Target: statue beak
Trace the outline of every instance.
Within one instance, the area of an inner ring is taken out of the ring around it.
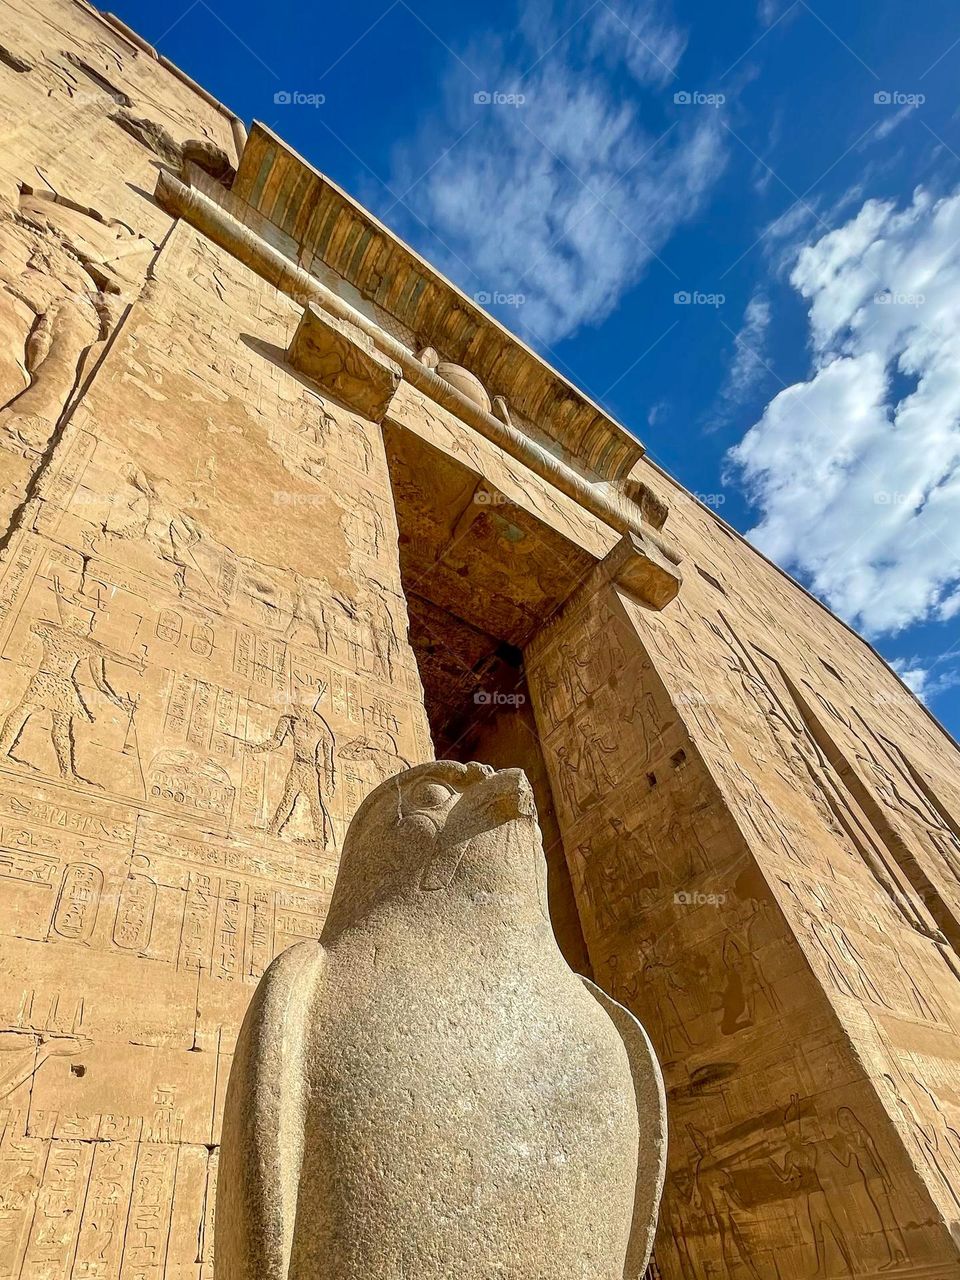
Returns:
[[[519,818],[536,818],[536,809],[532,790],[523,771],[516,767],[495,772],[489,771],[465,793],[458,804],[469,803],[469,812],[479,824],[474,833],[478,834],[480,830],[489,830]],[[428,865],[421,882],[423,891],[433,891],[449,887],[464,852],[466,844],[455,842],[438,851]]]

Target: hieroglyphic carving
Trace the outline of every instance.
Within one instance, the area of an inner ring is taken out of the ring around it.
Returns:
[[[333,845],[334,836],[330,815],[324,799],[324,792],[332,796],[337,786],[336,757],[336,741],[329,725],[316,707],[324,692],[323,688],[313,706],[304,701],[280,716],[273,734],[269,738],[256,742],[248,740],[243,744],[248,752],[274,751],[280,748],[289,735],[293,748],[293,757],[284,783],[283,792],[268,826],[269,833],[279,838],[293,814],[298,800],[303,797],[307,804],[315,838],[325,851]]]
[[[88,942],[93,934],[103,888],[103,874],[100,868],[92,864],[74,863],[66,868],[61,889],[54,912],[52,927],[62,937],[75,941]]]
[[[617,628],[617,697],[610,699],[604,680],[600,623],[609,628],[608,610],[589,602],[566,613],[526,657],[588,948],[600,979],[644,1018],[665,1067],[670,1098],[689,1123],[676,1122],[659,1254],[663,1274],[745,1274],[760,1278],[818,1273],[850,1276],[871,1267],[895,1269],[910,1253],[895,1146],[882,1146],[843,1095],[831,1107],[811,1098],[808,1066],[787,1029],[798,1012],[798,977],[782,970],[789,948],[781,915],[731,829],[718,833],[726,803],[766,857],[779,848],[797,936],[809,937],[810,962],[824,988],[857,1010],[872,1009],[878,1019],[930,1013],[943,1002],[899,964],[894,977],[870,929],[853,926],[844,898],[846,878],[868,872],[878,894],[871,913],[908,922],[887,884],[903,895],[903,885],[864,855],[882,852],[865,843],[870,819],[814,734],[780,667],[734,632],[728,618],[696,620],[682,608],[680,628],[627,607],[636,634]],[[800,804],[809,804],[838,853],[837,869],[819,883],[811,864],[820,849],[804,844]],[[699,659],[704,633],[715,638],[724,686],[699,698],[712,677]],[[684,720],[710,755],[722,803],[705,775],[696,744],[684,733]],[[790,787],[798,806],[771,803],[772,775]],[[781,1051],[762,1068],[756,1063],[771,1036]],[[748,714],[763,721],[740,739],[739,723]],[[910,914],[910,936],[927,947],[932,940],[918,936]],[[930,1126],[918,1140],[930,1151]],[[843,1055],[842,1040],[828,1051]]]
[[[18,702],[7,713],[0,729],[0,757],[19,759],[13,754],[17,742],[33,716],[49,714],[51,739],[61,777],[77,781],[89,781],[78,774],[74,754],[77,720],[93,723],[95,716],[86,703],[78,678],[78,668],[85,663],[96,689],[123,711],[132,714],[135,704],[131,697],[118,694],[107,678],[105,664],[107,659],[143,671],[143,660],[127,656],[100,642],[92,634],[95,610],[87,607],[82,597],[67,597],[56,582],[56,601],[60,616],[56,622],[42,620],[32,623],[30,630],[42,647],[36,668]]]
[[[275,352],[295,313],[216,249],[180,234],[168,240],[149,290],[138,300],[160,237],[152,205],[147,235],[86,208],[24,189],[17,209],[0,203],[0,442],[13,459],[0,516],[0,881],[5,993],[0,1000],[0,1275],[114,1280],[211,1275],[213,1191],[220,1108],[233,1042],[251,987],[280,949],[318,932],[336,871],[337,833],[383,769],[420,759],[430,743],[406,629],[382,444],[368,423],[321,400],[239,334],[259,331]],[[344,474],[363,489],[363,510],[338,543],[325,527],[292,535],[298,504],[337,514]],[[128,177],[109,154],[148,146],[111,123],[99,150],[104,191],[126,201]],[[289,426],[320,410],[323,438],[291,450]],[[307,712],[316,730],[315,809],[301,751]],[[112,83],[125,74],[85,47],[79,59]],[[351,748],[351,784],[341,782],[334,743]],[[245,751],[243,743],[269,741],[290,716],[277,750]],[[189,119],[193,92],[183,86],[175,111]],[[94,83],[80,65],[64,60],[63,74]],[[77,10],[66,26],[100,23]]]

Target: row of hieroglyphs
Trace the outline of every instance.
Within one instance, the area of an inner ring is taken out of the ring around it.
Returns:
[[[3,708],[0,723],[0,769],[17,767],[59,778],[68,785],[106,787],[110,793],[207,821],[227,832],[243,826],[281,839],[299,802],[309,820],[308,838],[331,850],[337,845],[336,830],[371,784],[414,754],[408,745],[411,729],[373,685],[338,660],[313,628],[301,637],[292,616],[273,637],[213,615],[158,604],[148,582],[120,584],[109,565],[79,559],[32,538],[13,559],[0,586],[6,613],[0,662]],[[409,668],[401,669],[386,642],[378,652],[370,640],[374,681],[410,677]]]
[[[36,1136],[14,1137],[21,1126],[19,1112],[0,1113],[7,1122],[0,1146],[0,1175],[5,1189],[0,1200],[0,1276],[48,1280],[69,1276],[85,1280],[153,1280],[166,1274],[199,1274],[197,1267],[212,1260],[213,1204],[217,1156],[205,1146],[151,1141],[141,1120],[116,1114],[92,1117],[95,1136],[89,1138],[51,1137],[40,1128]],[[178,1231],[192,1241],[189,1252]],[[70,1117],[59,1127],[70,1133]]]
[[[396,562],[396,528],[379,429],[315,394],[283,361],[300,309],[159,209],[148,194],[185,137],[230,138],[223,115],[72,0],[5,1],[0,8],[0,103],[7,126],[0,147],[0,916],[4,981],[0,988],[0,1276],[26,1280],[205,1280],[212,1274],[212,1222],[220,1109],[236,1032],[255,980],[279,950],[320,930],[348,818],[379,778],[431,753]]]
[[[258,977],[277,952],[300,938],[317,936],[335,876],[335,863],[330,859],[306,865],[235,842],[200,839],[189,825],[142,819],[130,843],[78,835],[69,822],[81,816],[48,801],[36,802],[7,789],[12,779],[6,778],[0,794],[0,879],[17,888],[17,926],[19,938],[117,949],[142,958],[227,980]],[[82,825],[88,830],[97,820],[88,813]]]

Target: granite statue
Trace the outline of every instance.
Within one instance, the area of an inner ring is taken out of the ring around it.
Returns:
[[[532,791],[522,770],[433,761],[386,780],[362,802],[350,826],[327,920],[318,942],[301,942],[278,957],[261,981],[242,1028],[227,1091],[216,1218],[218,1280],[444,1280],[454,1274],[464,1280],[618,1280],[642,1276],[650,1253],[666,1159],[666,1119],[662,1078],[646,1033],[630,1013],[566,966],[546,912],[546,867]]]

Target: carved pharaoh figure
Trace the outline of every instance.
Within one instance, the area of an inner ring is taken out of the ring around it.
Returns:
[[[323,692],[322,687],[314,705],[301,699],[290,710],[279,717],[273,734],[263,741],[244,743],[245,750],[255,753],[278,750],[289,736],[293,741],[293,757],[285,780],[283,792],[268,827],[269,834],[279,838],[292,817],[300,796],[306,800],[316,840],[327,850],[333,843],[333,826],[323,793],[324,789],[331,795],[336,787],[336,744],[332,730],[318,709]]]
[[[18,703],[9,710],[0,728],[0,758],[17,759],[14,750],[29,721],[42,713],[49,713],[49,729],[61,777],[68,780],[90,782],[77,772],[74,747],[76,721],[92,723],[96,717],[88,706],[78,680],[78,670],[86,663],[97,691],[131,717],[135,708],[133,700],[116,692],[108,680],[105,665],[107,659],[143,672],[143,660],[125,655],[95,639],[92,634],[94,613],[81,599],[65,597],[57,583],[57,600],[61,621],[57,622],[40,619],[31,624],[31,633],[41,644],[41,653],[37,667]]]
[[[522,771],[442,762],[416,766],[382,783],[360,806],[348,832],[330,910],[320,941],[301,943],[278,957],[260,983],[238,1041],[226,1102],[216,1219],[219,1280],[448,1280],[490,1280],[621,1280],[642,1275],[648,1259],[663,1178],[666,1134],[662,1080],[649,1041],[632,1014],[566,968],[546,914],[546,867],[532,794]]]

